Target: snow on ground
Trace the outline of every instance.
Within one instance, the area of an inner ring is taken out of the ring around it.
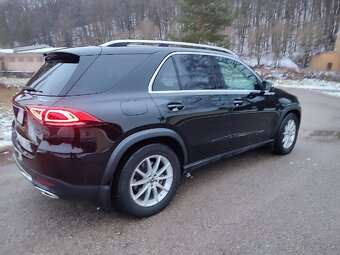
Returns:
[[[321,92],[327,95],[335,96],[336,97],[340,97],[340,90],[339,92],[327,91],[325,91]]]
[[[293,60],[290,59],[286,57],[283,57],[279,62],[277,66],[281,67],[297,69],[298,67]],[[262,57],[260,61],[260,65],[265,65],[263,66],[271,67],[275,66],[275,62],[272,57],[265,56],[263,57]],[[253,67],[257,66],[258,64],[257,59],[254,57],[242,57],[243,61],[244,61],[249,65]]]
[[[0,53],[3,53],[8,54],[13,53],[13,49],[0,49]]]
[[[304,79],[302,80],[278,80],[272,81],[274,85],[275,86],[279,87],[296,88],[300,88],[304,89],[317,91],[327,95],[335,96],[340,97],[340,83],[338,82],[329,81],[313,79]]]
[[[26,86],[24,85],[28,82],[29,78],[22,78],[4,77],[0,77],[0,85],[4,85],[6,87],[19,87]]]
[[[10,146],[11,146],[11,131],[12,115],[11,108],[7,105],[3,103],[0,103],[0,153],[2,148]]]
[[[5,148],[11,146],[11,125],[13,116],[12,113],[11,97],[19,90],[18,88],[8,87],[8,88],[2,85],[0,85],[0,153],[1,153],[7,149]]]

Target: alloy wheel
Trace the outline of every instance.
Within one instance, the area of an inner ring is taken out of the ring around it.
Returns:
[[[284,128],[284,130],[282,142],[283,146],[285,149],[289,149],[292,145],[294,142],[296,134],[296,125],[294,120],[290,118]]]
[[[130,181],[130,194],[134,202],[139,205],[145,207],[149,207],[155,205],[165,198],[169,191],[172,185],[173,181],[173,169],[171,164],[169,160],[165,157],[161,155],[153,155],[148,157],[141,161],[132,174]]]

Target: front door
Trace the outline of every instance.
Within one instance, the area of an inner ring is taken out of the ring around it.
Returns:
[[[235,59],[226,57],[216,57],[215,59],[224,79],[225,89],[229,94],[230,105],[232,106],[231,125],[230,129],[232,136],[232,141],[230,145],[230,149],[236,149],[268,140],[272,133],[272,129],[279,117],[276,110],[276,104],[274,99],[272,93],[260,93],[262,90],[262,82],[260,79],[251,69],[241,62]]]

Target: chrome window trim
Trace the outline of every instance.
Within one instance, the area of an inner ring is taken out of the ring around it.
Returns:
[[[179,94],[208,94],[206,95],[215,94],[222,94],[220,95],[227,94],[242,94],[246,95],[252,92],[259,92],[262,90],[215,90],[212,89],[208,90],[178,90],[160,91],[152,91],[148,93],[155,94],[172,94],[170,93]]]
[[[217,57],[221,57],[231,59],[238,62],[242,64],[261,82],[263,82],[263,80],[245,63],[239,59],[236,58],[232,56],[228,56],[220,54],[215,53],[193,52],[175,52],[168,54],[162,61],[157,68],[148,84],[148,93],[152,94],[157,93],[163,94],[166,93],[203,93],[201,92],[207,93],[211,93],[232,94],[248,94],[251,92],[257,92],[261,90],[227,90],[229,89],[223,90],[215,90],[211,89],[203,90],[178,90],[158,91],[154,91],[152,90],[153,84],[160,70],[163,66],[166,61],[171,57],[175,55],[181,55],[185,54],[196,55],[204,55]]]

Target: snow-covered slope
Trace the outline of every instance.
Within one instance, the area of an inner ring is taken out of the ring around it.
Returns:
[[[6,147],[11,145],[11,126],[12,118],[11,111],[9,107],[3,103],[0,103],[0,150],[2,147]]]
[[[261,57],[260,64],[261,65],[269,67],[272,67],[276,66],[279,67],[292,68],[297,69],[298,67],[294,62],[294,61],[286,57],[282,58],[275,66],[275,60],[274,62],[273,58],[267,56],[262,58]],[[258,65],[257,59],[254,57],[241,57],[247,64],[253,67],[254,67]]]
[[[324,94],[340,97],[340,83],[331,81],[320,80],[314,79],[305,79],[301,80],[276,80],[272,81],[274,85],[275,86],[279,87],[296,88],[300,88],[304,89],[317,91]]]

